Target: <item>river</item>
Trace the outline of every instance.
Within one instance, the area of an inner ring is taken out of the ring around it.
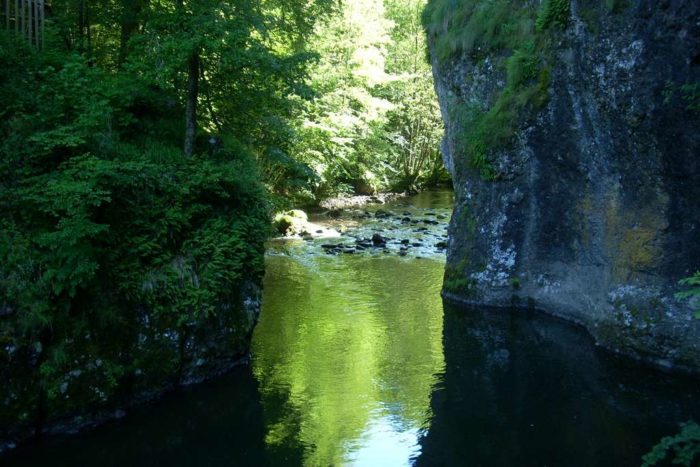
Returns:
[[[537,313],[458,309],[443,303],[440,294],[445,258],[440,243],[444,240],[452,199],[450,192],[428,192],[412,198],[349,213],[324,223],[347,231],[342,240],[272,242],[268,253],[261,320],[253,336],[251,365],[240,367],[220,379],[176,392],[157,402],[131,410],[126,417],[79,436],[50,438],[21,447],[0,462],[9,466],[125,466],[350,465],[373,466],[430,465],[607,466],[639,465],[641,456],[663,436],[677,431],[679,422],[700,417],[698,381],[648,369],[598,349],[584,330]],[[356,248],[355,238],[366,239],[378,232],[389,240],[385,248]],[[328,242],[347,244],[346,249],[330,248]]]

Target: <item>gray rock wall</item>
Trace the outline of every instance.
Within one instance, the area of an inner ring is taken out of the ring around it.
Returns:
[[[700,320],[692,319],[693,304],[675,299],[679,280],[700,269],[700,109],[694,107],[700,100],[700,61],[700,2],[693,0],[630,0],[620,12],[610,12],[597,0],[573,0],[567,28],[556,32],[548,100],[545,106],[524,119],[511,147],[494,149],[488,156],[497,177],[487,182],[467,163],[468,157],[458,143],[462,127],[453,117],[452,106],[467,103],[487,103],[504,84],[504,73],[495,56],[477,60],[462,54],[442,63],[433,58],[436,87],[447,128],[443,148],[445,163],[454,177],[456,204],[451,226],[445,287],[446,298],[481,305],[534,307],[584,325],[601,345],[656,364],[700,371]]]

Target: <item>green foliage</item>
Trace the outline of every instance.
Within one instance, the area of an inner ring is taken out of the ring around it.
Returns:
[[[681,86],[680,89],[683,100],[686,102],[686,109],[691,111],[700,112],[700,81],[691,83],[687,83]]]
[[[664,466],[669,460],[674,465],[691,466],[696,465],[700,457],[700,425],[694,422],[689,422],[681,426],[681,430],[677,435],[664,437],[651,451],[642,457],[642,467],[649,467],[663,463]],[[667,458],[671,455],[670,459]]]
[[[546,0],[538,12],[531,2],[507,0],[453,2],[449,0],[430,0],[424,12],[423,19],[426,30],[433,36],[435,53],[439,62],[443,63],[460,54],[470,55],[477,66],[488,53],[505,75],[505,85],[487,106],[479,106],[463,102],[456,97],[450,106],[455,120],[460,124],[462,130],[458,136],[459,149],[467,154],[469,167],[479,171],[483,179],[492,180],[497,177],[497,170],[491,165],[490,156],[494,152],[507,147],[523,120],[546,103],[550,81],[550,69],[547,64],[551,41],[551,30],[567,27],[569,13],[569,0]]]
[[[537,17],[536,24],[536,31],[543,31],[551,27],[558,28],[565,28],[568,22],[570,11],[570,0],[545,0],[541,10]]]
[[[429,35],[434,36],[436,57],[441,61],[446,61],[460,53],[478,58],[495,51],[513,49],[524,41],[531,38],[534,28],[535,10],[531,2],[506,0],[491,0],[487,1],[471,0],[462,1],[446,0],[430,0],[423,13],[423,23]]]
[[[676,298],[680,300],[691,299],[700,300],[700,271],[698,271],[692,276],[684,279],[679,282],[679,284],[690,288],[686,290],[681,292],[676,293]],[[695,311],[695,317],[700,320],[700,308]]]
[[[677,98],[687,111],[694,113],[700,112],[700,81],[692,82],[688,82],[681,84],[677,84],[668,79],[661,93],[664,105],[672,105]]]
[[[78,2],[53,2],[45,49],[39,51],[11,34],[0,34],[0,114],[0,340],[1,378],[22,367],[28,371],[0,390],[0,432],[24,419],[29,424],[38,414],[42,399],[49,417],[69,415],[112,403],[137,387],[150,391],[172,384],[185,364],[189,343],[209,325],[211,331],[230,330],[226,342],[215,342],[235,353],[245,346],[251,318],[242,310],[241,293],[248,281],[258,281],[263,273],[264,243],[270,230],[270,199],[265,185],[279,193],[313,179],[307,168],[289,156],[295,139],[291,121],[309,93],[304,77],[315,56],[303,46],[319,18],[332,10],[332,1],[291,2],[287,0],[229,1],[94,0],[88,17],[79,15]],[[183,155],[185,116],[193,76],[197,85],[194,155]],[[191,70],[192,56],[199,57],[199,70]],[[18,397],[28,404],[10,405]]]
[[[321,57],[310,73],[309,86],[314,92],[315,99],[307,104],[297,123],[298,134],[295,158],[311,167],[316,177],[312,195],[317,199],[345,192],[371,193],[389,189],[414,189],[442,175],[439,148],[442,126],[429,65],[421,59],[425,46],[425,38],[420,23],[420,13],[426,0],[397,1],[364,0],[344,3],[341,9],[318,29],[308,46]]]

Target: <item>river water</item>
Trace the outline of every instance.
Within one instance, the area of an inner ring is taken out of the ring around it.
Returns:
[[[135,408],[125,418],[79,436],[49,439],[22,447],[0,461],[1,466],[132,466],[347,465],[378,466],[425,465],[610,466],[639,465],[641,456],[661,437],[676,432],[680,422],[700,417],[700,390],[696,381],[645,369],[630,361],[598,350],[583,330],[542,315],[524,312],[467,311],[444,304],[440,297],[445,252],[438,245],[444,241],[452,197],[450,192],[434,192],[347,214],[336,220],[320,218],[322,222],[347,231],[341,240],[272,242],[268,253],[262,314],[252,342],[252,363],[217,380],[173,393],[155,404]],[[386,248],[355,247],[376,232],[389,239]]]

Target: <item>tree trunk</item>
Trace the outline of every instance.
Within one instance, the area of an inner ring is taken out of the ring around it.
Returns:
[[[188,62],[188,81],[185,120],[185,131],[184,152],[187,157],[193,156],[197,127],[197,105],[199,89],[199,56],[198,52],[194,52],[191,56]]]
[[[139,19],[146,2],[142,0],[122,0],[122,11],[120,23],[120,44],[118,56],[118,66],[121,67],[126,60],[129,52],[128,43],[132,36],[139,29]]]
[[[78,48],[81,52],[84,51],[84,45],[85,37],[84,33],[85,29],[85,0],[80,0],[78,8],[78,38],[79,44]]]

